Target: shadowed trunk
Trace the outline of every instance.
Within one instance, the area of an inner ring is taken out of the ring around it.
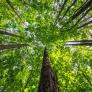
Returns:
[[[91,6],[92,6],[92,0],[88,0],[87,3],[84,4],[82,8],[77,11],[71,18],[72,20],[78,17],[81,13],[85,11]]]
[[[58,86],[56,80],[56,78],[52,70],[49,60],[48,55],[48,53],[45,47],[44,53],[42,67],[41,72],[40,81],[39,85],[38,92],[58,92]]]
[[[3,32],[0,28],[0,34],[5,35],[7,35],[15,37],[24,38],[21,36],[19,36],[8,32],[4,31]]]
[[[92,16],[92,15],[80,21],[80,24],[82,24],[90,20],[91,20]]]
[[[27,44],[8,44],[6,45],[0,45],[0,50],[9,49],[14,48],[18,48],[26,46],[30,46]]]
[[[61,22],[63,18],[64,18],[67,13],[71,8],[77,1],[78,0],[74,0],[72,4],[68,7],[63,16],[61,20]]]
[[[7,3],[14,12],[22,22],[23,22],[20,15],[19,14],[14,7],[10,0],[6,0]]]
[[[81,28],[88,25],[92,23],[92,20],[91,20],[87,22],[78,27],[79,28]]]
[[[92,6],[87,9],[89,10],[86,10],[86,11],[77,21],[70,29],[67,30],[72,30],[77,27],[77,26],[82,19],[92,10]]]
[[[65,46],[79,46],[77,45],[82,46],[92,46],[92,40],[82,40],[78,41],[70,41],[66,43],[65,42]]]

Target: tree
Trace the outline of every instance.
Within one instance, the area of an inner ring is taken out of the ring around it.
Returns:
[[[49,76],[50,76],[51,84],[56,84],[55,89],[59,89],[60,92],[78,92],[83,91],[88,92],[92,92],[92,82],[91,84],[92,76],[92,56],[91,37],[89,37],[89,30],[91,34],[92,28],[91,24],[92,6],[91,0],[37,0],[1,0],[0,3],[0,50],[0,92],[36,92],[40,90],[40,88],[43,84],[40,83],[40,81],[45,81],[43,80],[47,77],[43,77],[43,74],[47,74],[46,72],[43,72],[43,65],[47,68],[46,64],[42,64],[43,58],[46,59],[44,55],[43,57],[43,52],[45,45],[48,49],[49,55],[49,60],[48,64],[50,72],[52,73],[48,73],[48,77]],[[13,29],[12,33],[2,29]],[[52,89],[52,87],[51,86],[47,87]],[[25,39],[21,39],[22,36]],[[75,40],[72,43],[71,40]],[[68,42],[69,40],[69,44],[67,44]],[[52,80],[55,79],[55,81]],[[73,44],[75,43],[76,45]],[[67,46],[64,45],[66,44]]]
[[[42,66],[41,73],[40,81],[39,85],[38,92],[58,92],[58,86],[55,75],[54,74],[49,61],[47,49],[45,47],[44,53]]]
[[[92,23],[92,20],[91,20],[87,22],[78,27],[79,28],[86,26]]]
[[[79,8],[77,12],[72,16],[72,20],[79,16],[82,12],[86,11],[89,7],[92,7],[92,1],[90,0],[89,0],[85,2],[81,8]]]

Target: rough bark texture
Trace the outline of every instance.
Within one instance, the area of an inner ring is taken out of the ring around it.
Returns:
[[[62,20],[69,11],[73,5],[78,1],[76,0],[74,0],[72,4],[68,7],[63,16],[61,20]]]
[[[58,88],[55,75],[54,74],[50,65],[50,64],[47,51],[45,47],[43,60],[41,72],[40,82],[39,85],[38,92],[58,92]]]

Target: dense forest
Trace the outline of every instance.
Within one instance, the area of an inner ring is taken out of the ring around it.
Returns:
[[[92,0],[0,0],[0,92],[92,92],[92,37]]]

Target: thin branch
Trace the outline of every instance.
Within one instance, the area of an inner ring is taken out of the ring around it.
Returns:
[[[28,85],[31,79],[31,76],[33,72],[31,70],[30,73],[28,77],[24,86],[22,92],[24,92],[25,89]]]
[[[56,78],[50,64],[47,50],[45,47],[44,53],[42,66],[41,71],[40,83],[39,84],[38,91],[36,92],[58,92],[58,88]]]
[[[91,9],[92,11],[92,6],[81,16],[73,26],[69,29],[67,30],[73,30],[82,19],[90,12]]]
[[[86,22],[92,18],[92,14],[91,16],[84,19],[80,21],[81,24]]]

